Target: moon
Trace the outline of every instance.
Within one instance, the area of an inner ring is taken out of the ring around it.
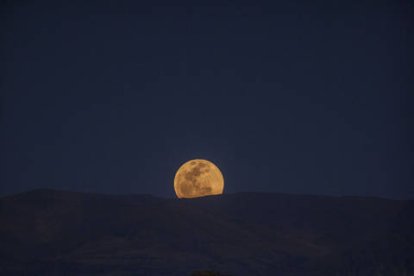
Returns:
[[[218,167],[210,161],[202,159],[194,159],[183,164],[177,171],[174,180],[174,186],[175,192],[178,198],[191,198],[222,194],[224,187],[224,179],[222,174]]]

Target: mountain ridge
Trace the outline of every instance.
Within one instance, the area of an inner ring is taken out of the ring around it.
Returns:
[[[251,191],[246,191],[227,193],[227,192],[220,195],[216,195],[204,196],[199,198],[195,198],[185,199],[186,198],[179,199],[175,197],[171,197],[154,195],[150,193],[120,193],[98,192],[88,191],[66,190],[50,188],[37,188],[26,191],[9,194],[1,196],[0,195],[0,199],[12,197],[29,194],[38,194],[47,193],[64,194],[95,195],[115,197],[126,197],[141,196],[152,197],[162,199],[185,200],[196,200],[204,198],[215,197],[225,197],[239,195],[278,195],[282,196],[303,197],[325,198],[348,199],[380,200],[397,201],[401,201],[414,202],[414,199],[408,198],[396,198],[381,196],[374,196],[352,195],[325,195],[301,193],[273,192]]]
[[[48,189],[40,189],[0,198],[0,272],[9,274],[46,275],[72,274],[79,275],[95,274],[106,275],[189,275],[193,270],[208,269],[234,275],[329,275],[333,273],[369,275],[386,272],[391,276],[414,271],[410,265],[414,259],[413,219],[414,201],[377,198],[343,197],[247,192],[191,199],[162,198],[144,194],[118,195],[73,192]]]

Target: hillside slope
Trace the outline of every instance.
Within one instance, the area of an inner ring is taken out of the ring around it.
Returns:
[[[0,274],[51,275],[93,275],[189,275],[191,271],[207,269],[233,275],[335,275],[414,275],[414,201],[401,201],[371,198],[307,196],[295,195],[255,193],[242,193],[186,200],[157,198],[147,195],[133,195],[125,196],[92,194],[47,190],[37,190],[0,199]]]

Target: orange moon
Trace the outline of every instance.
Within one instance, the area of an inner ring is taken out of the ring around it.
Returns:
[[[224,179],[222,174],[218,167],[210,161],[201,159],[194,159],[183,164],[176,173],[174,180],[174,186],[175,192],[178,198],[191,198],[222,194],[224,187]]]

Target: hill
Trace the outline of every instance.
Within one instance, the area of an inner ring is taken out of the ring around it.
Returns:
[[[48,190],[37,190],[29,192],[0,198],[0,275],[190,275],[193,270],[218,271],[224,275],[414,275],[414,202],[374,198],[313,196],[259,193],[243,193],[184,200],[159,198],[147,195],[113,195],[93,194]]]

